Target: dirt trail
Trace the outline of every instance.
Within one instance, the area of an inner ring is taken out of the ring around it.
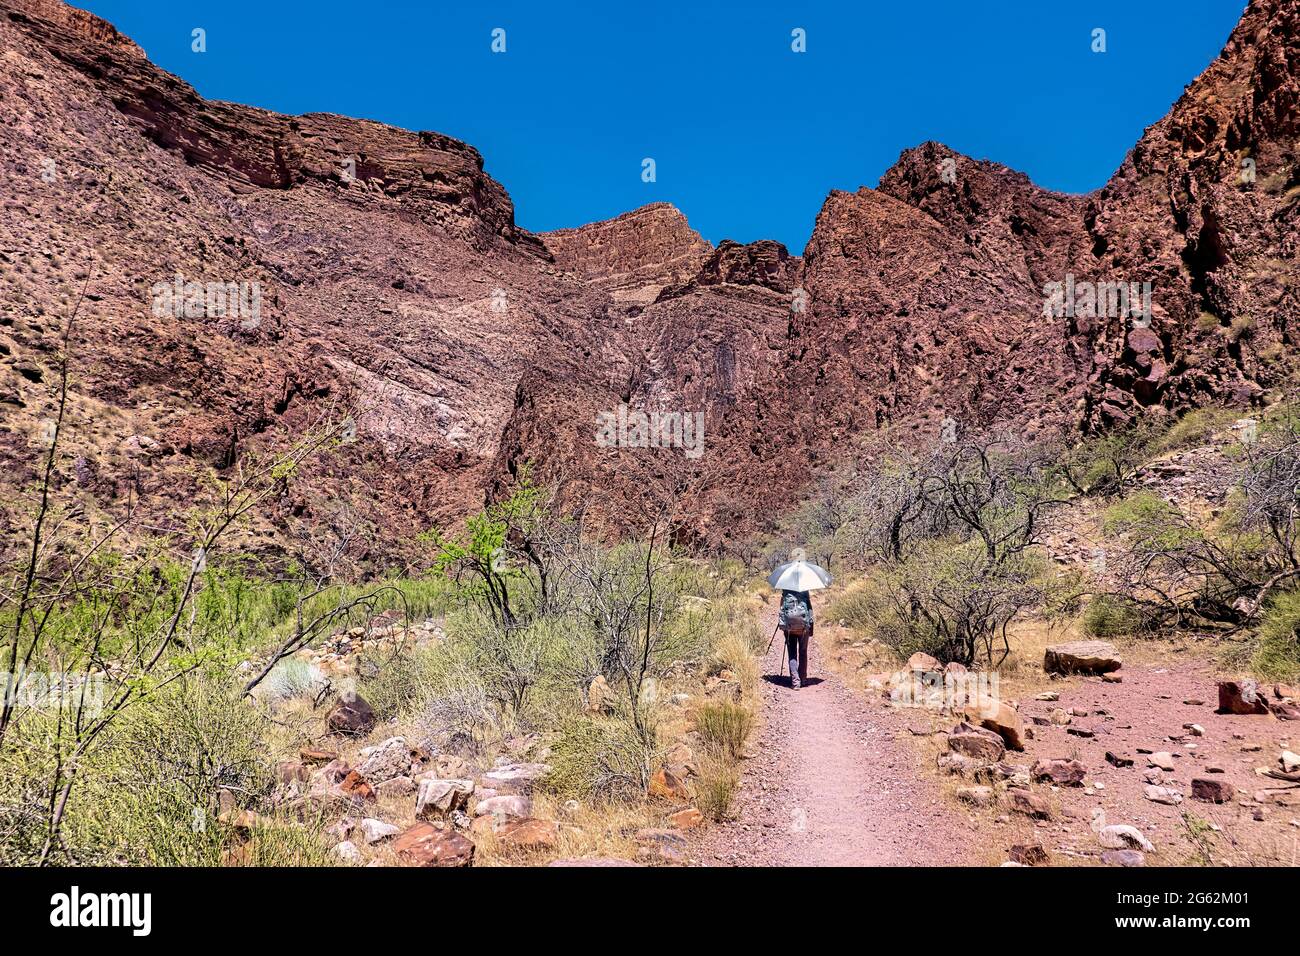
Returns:
[[[697,857],[706,865],[808,866],[881,865],[951,865],[974,862],[962,848],[975,834],[965,818],[945,802],[935,783],[918,772],[916,752],[896,735],[908,733],[900,720],[857,697],[822,663],[818,638],[812,642],[808,685],[795,692],[782,674],[782,648],[780,635],[763,664],[763,727],[749,749],[754,756],[744,763],[741,790],[733,804],[734,821],[711,828]],[[766,615],[768,634],[775,625],[775,611]]]

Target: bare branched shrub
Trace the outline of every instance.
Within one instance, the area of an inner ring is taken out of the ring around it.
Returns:
[[[1031,550],[1040,544],[1050,510],[1065,500],[1050,474],[1046,452],[1009,439],[971,437],[939,445],[922,455],[894,454],[864,472],[857,494],[855,534],[858,548],[876,572],[875,586],[854,596],[854,615],[870,621],[872,636],[903,654],[922,649],[945,661],[998,663],[1009,653],[1006,631],[1014,617],[1045,600],[1044,567]]]

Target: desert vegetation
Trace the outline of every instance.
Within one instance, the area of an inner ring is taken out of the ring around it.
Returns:
[[[417,542],[424,564],[359,576],[349,554],[361,540],[345,522],[268,557],[239,547],[238,530],[284,500],[302,466],[333,453],[352,431],[349,410],[333,407],[289,447],[245,453],[205,483],[206,494],[163,530],[129,512],[117,518],[94,515],[53,492],[72,465],[64,439],[68,371],[65,357],[56,416],[46,434],[39,480],[31,489],[26,544],[7,561],[0,598],[7,691],[0,714],[0,860],[7,864],[316,865],[356,859],[338,849],[361,816],[383,836],[366,853],[384,862],[389,831],[415,822],[415,798],[382,786],[418,773],[470,775],[526,755],[538,770],[531,804],[571,818],[563,835],[553,819],[525,849],[554,854],[562,847],[600,848],[616,826],[657,824],[666,812],[689,809],[685,822],[726,816],[745,739],[754,725],[756,627],[746,569],[737,563],[695,561],[668,547],[663,523],[650,522],[646,536],[612,543],[585,526],[582,515],[559,517],[544,490],[527,481],[456,529],[433,529]],[[339,788],[348,758],[363,766],[369,738],[410,756]],[[450,833],[470,827],[467,814],[422,812]],[[341,705],[366,714],[364,726],[341,727],[330,717]],[[481,834],[490,861],[498,826]]]
[[[832,613],[903,660],[918,651],[966,665],[998,666],[1011,650],[1007,629],[1025,620],[1072,618],[1083,634],[1099,637],[1148,637],[1188,632],[1211,637],[1228,660],[1245,666],[1261,678],[1290,679],[1300,670],[1294,606],[1300,575],[1296,552],[1300,433],[1292,406],[1279,403],[1257,421],[1223,409],[1197,410],[1160,427],[1154,419],[1075,442],[1034,445],[1002,435],[967,436],[915,450],[883,445],[860,465],[821,482],[791,520],[775,551],[790,547],[798,533],[807,533],[812,553],[844,571],[852,585],[838,596]],[[1063,537],[1090,544],[1067,554],[1059,549]],[[1172,486],[1161,478],[1164,469],[1177,480]]]

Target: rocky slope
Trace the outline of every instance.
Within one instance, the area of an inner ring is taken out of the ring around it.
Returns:
[[[293,535],[324,536],[341,522],[371,527],[377,554],[399,552],[418,530],[455,520],[510,485],[525,467],[619,527],[642,523],[650,511],[670,514],[679,540],[712,548],[733,545],[796,498],[810,473],[844,460],[877,429],[930,441],[947,417],[968,428],[1006,421],[1031,435],[1094,428],[1210,402],[1251,403],[1286,377],[1296,311],[1300,1],[1255,0],[1218,58],[1138,144],[1106,188],[1084,198],[1047,192],[1017,172],[927,143],[906,152],[875,188],[829,195],[802,258],[771,242],[710,246],[673,207],[657,203],[601,223],[535,236],[515,225],[511,201],[473,148],[443,136],[328,115],[292,117],[203,99],[104,22],[55,0],[0,0],[0,149],[11,172],[0,208],[0,448],[9,493],[31,481],[53,396],[53,366],[68,305],[84,281],[90,298],[72,334],[74,412],[62,478],[104,512],[119,512],[129,496],[162,513],[187,497],[201,469],[226,469],[239,453],[299,432],[332,400],[358,404],[357,439],[298,477],[280,515],[249,546]],[[1151,283],[1151,320],[1044,313],[1046,287],[1065,281]],[[703,438],[606,447],[595,440],[596,423],[625,407],[703,421]],[[179,274],[186,281],[257,284],[261,307],[254,318],[211,307],[159,314],[156,289]],[[4,518],[12,536],[20,502]]]

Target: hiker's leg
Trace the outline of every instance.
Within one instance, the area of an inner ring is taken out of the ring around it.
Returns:
[[[808,633],[799,639],[799,665],[798,672],[802,683],[806,682],[807,678],[809,647],[813,631],[811,626]]]
[[[792,686],[798,686],[799,680],[799,649],[800,637],[786,632],[786,654]]]

